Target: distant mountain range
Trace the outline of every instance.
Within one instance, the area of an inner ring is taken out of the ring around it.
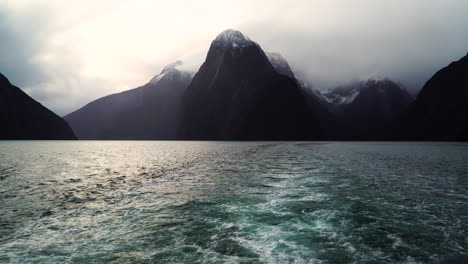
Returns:
[[[407,108],[414,99],[410,95],[402,86],[388,79],[377,79],[373,78],[366,81],[360,82],[330,90],[323,93],[321,98],[328,103],[328,107],[336,119],[334,124],[327,133],[331,139],[348,140],[382,140],[391,135],[389,128],[393,123]]]
[[[297,79],[289,64],[280,54],[264,52],[259,45],[238,31],[226,29],[212,42],[204,63],[195,75],[181,70],[182,61],[170,64],[158,75],[141,87],[101,98],[64,117],[79,139],[187,140],[446,140],[468,140],[468,63],[467,56],[439,71],[427,82],[415,100],[401,85],[390,80],[373,78],[369,80],[324,91],[313,90],[308,84]],[[0,139],[71,139],[75,138],[66,122],[23,93],[19,88],[12,86],[4,76],[0,80],[0,120],[5,128],[0,133]]]
[[[0,140],[23,140],[27,139],[34,140],[63,140],[76,139],[75,135],[70,127],[63,119],[52,112],[30,97],[19,88],[11,84],[6,77],[0,74]]]

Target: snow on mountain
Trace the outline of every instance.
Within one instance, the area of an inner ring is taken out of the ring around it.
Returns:
[[[149,84],[155,85],[161,81],[163,79],[173,79],[175,76],[184,75],[190,76],[190,73],[184,72],[178,69],[179,68],[183,65],[182,61],[179,60],[175,62],[168,65],[163,69],[161,73],[157,75],[150,80]]]
[[[164,68],[161,73],[156,76],[148,83],[142,86],[129,90],[100,98],[90,103],[78,110],[66,116],[65,119],[70,125],[80,139],[143,139],[147,140],[158,139],[176,139],[178,134],[178,126],[181,116],[183,94],[190,83],[192,79],[192,74],[180,69],[182,62],[178,61]]]
[[[253,42],[248,37],[244,35],[239,31],[231,29],[227,29],[218,35],[216,39],[214,41],[215,43],[219,43],[225,45],[230,45],[235,48],[240,47],[247,45],[251,45]]]
[[[319,132],[318,121],[306,97],[297,83],[290,78],[278,72],[269,60],[261,47],[238,31],[232,30],[226,30],[216,37],[212,43],[204,62],[185,92],[183,104],[183,118],[180,130],[183,139],[200,140],[273,140],[310,139],[318,137]]]
[[[181,66],[183,65],[183,61],[179,60],[176,61],[168,65],[163,69],[162,73],[168,72],[168,71],[176,69]]]
[[[360,91],[358,90],[354,90],[349,93],[350,94],[344,95],[339,95],[339,94],[334,97],[333,102],[333,103],[338,104],[348,104],[354,101],[354,100],[358,95]]]
[[[323,98],[328,102],[334,104],[348,104],[354,101],[354,100],[358,95],[360,91],[361,85],[360,83],[356,84],[353,84],[345,86],[341,86],[333,89],[329,89],[322,92]]]
[[[281,54],[278,53],[268,52],[266,54],[270,62],[278,73],[285,75],[292,78],[295,78],[295,76],[287,61],[283,58]]]
[[[158,83],[166,74],[167,72],[163,73],[162,73],[158,75],[157,75],[151,79],[149,83],[154,85]]]
[[[323,96],[329,103],[341,105],[342,104],[348,104],[352,103],[355,99],[363,90],[368,89],[376,89],[379,93],[383,94],[390,84],[393,84],[393,82],[387,78],[383,77],[375,76],[367,80],[331,89],[328,89],[322,92]]]
[[[241,33],[241,32],[236,30],[228,29],[219,34],[216,38],[211,45],[210,50],[216,53],[219,52],[223,52],[223,50],[227,50],[234,56],[239,56],[244,49],[245,48],[255,45],[259,45],[253,41],[249,38]]]

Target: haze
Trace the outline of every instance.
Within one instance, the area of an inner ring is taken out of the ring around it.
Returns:
[[[466,19],[467,1],[446,0],[442,1],[320,1],[314,0],[282,1],[193,1],[97,0],[75,1],[49,0],[3,0],[0,4],[0,71],[35,99],[60,115],[64,115],[99,97],[143,85],[160,72],[164,66],[179,59],[183,60],[187,69],[195,72],[203,61],[211,41],[226,28],[238,29],[260,44],[267,51],[279,52],[287,59],[298,76],[309,81],[318,89],[324,89],[352,81],[377,76],[388,77],[403,84],[415,94],[435,71],[466,54],[468,45],[468,19]]]

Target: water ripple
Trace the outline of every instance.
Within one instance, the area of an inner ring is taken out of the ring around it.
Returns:
[[[0,263],[276,263],[468,263],[468,190],[468,145],[447,143],[391,143],[263,142],[91,142],[0,142]]]

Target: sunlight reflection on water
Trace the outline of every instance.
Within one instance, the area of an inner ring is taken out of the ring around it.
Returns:
[[[110,141],[44,142],[25,141],[21,142],[0,142],[0,263],[115,262],[119,263],[210,262],[282,263],[287,262],[450,262],[467,260],[468,200],[468,145],[452,143],[403,143],[257,142],[178,142]]]

